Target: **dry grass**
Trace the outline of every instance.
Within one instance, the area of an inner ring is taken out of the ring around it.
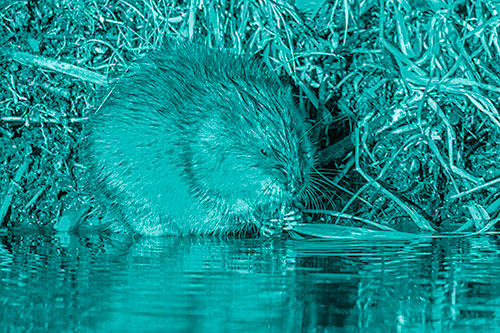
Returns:
[[[324,219],[351,225],[381,224],[400,230],[455,230],[460,227],[487,231],[497,222],[500,208],[500,176],[499,53],[500,6],[490,1],[372,1],[194,0],[177,2],[164,0],[95,0],[11,1],[0,9],[0,191],[0,221],[5,225],[49,225],[60,216],[67,197],[76,192],[75,175],[85,162],[78,159],[78,145],[85,120],[98,106],[108,80],[122,73],[132,61],[163,42],[167,36],[181,36],[219,47],[231,48],[237,52],[257,55],[280,75],[289,75],[295,83],[298,100],[314,123],[314,136],[320,144],[321,169],[329,179],[321,190],[321,207],[311,207],[310,212],[330,211]]]

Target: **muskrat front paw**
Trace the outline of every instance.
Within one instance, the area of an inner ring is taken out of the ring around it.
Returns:
[[[286,213],[283,218],[283,230],[290,230],[292,229],[299,224],[303,222],[303,217],[302,212],[298,209],[294,207]]]
[[[294,207],[289,207],[285,209],[282,209],[278,217],[266,218],[261,219],[261,222],[259,231],[260,235],[266,237],[270,237],[281,234],[285,230],[290,230],[303,221],[302,212],[298,209]]]
[[[281,234],[283,229],[283,224],[281,220],[277,218],[271,218],[269,219],[264,219],[261,223],[260,227],[259,232],[260,235],[266,237],[270,237]]]

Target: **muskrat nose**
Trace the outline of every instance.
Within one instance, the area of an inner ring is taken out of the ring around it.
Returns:
[[[298,177],[286,170],[281,170],[282,174],[281,176],[281,180],[283,183],[283,187],[285,191],[288,195],[296,196],[299,193],[300,185],[301,184],[298,179],[300,176]]]

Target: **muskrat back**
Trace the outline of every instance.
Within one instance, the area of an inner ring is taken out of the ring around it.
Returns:
[[[231,53],[185,42],[171,42],[160,50],[149,55],[133,67],[115,86],[102,107],[90,121],[86,147],[89,165],[86,180],[88,191],[92,193],[98,224],[114,230],[124,230],[146,235],[225,234],[259,230],[264,223],[262,217],[272,224],[280,224],[278,215],[306,201],[310,193],[311,174],[314,166],[314,148],[308,135],[305,120],[294,104],[290,88],[282,83],[274,74],[255,61],[235,56]]]

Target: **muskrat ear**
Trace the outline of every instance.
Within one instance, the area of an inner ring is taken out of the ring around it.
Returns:
[[[263,156],[267,156],[268,154],[266,150],[262,148],[261,147],[260,151]]]

